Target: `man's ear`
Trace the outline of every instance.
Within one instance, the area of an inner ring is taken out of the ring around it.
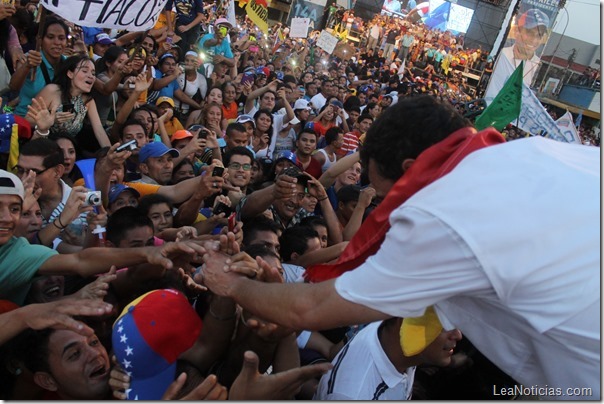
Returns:
[[[296,252],[292,252],[290,259],[290,262],[294,262],[301,256]]]
[[[414,163],[415,159],[405,159],[402,164],[403,173],[407,171],[411,166]]]
[[[146,164],[147,163],[139,163],[139,170],[140,170],[142,174],[148,175],[149,172],[148,167]]]
[[[58,178],[62,178],[63,175],[65,171],[65,167],[63,164],[59,164],[54,168],[55,170],[56,175],[57,173]]]
[[[46,390],[53,391],[58,391],[58,386],[53,376],[46,372],[35,372],[33,376],[34,381],[37,385]]]

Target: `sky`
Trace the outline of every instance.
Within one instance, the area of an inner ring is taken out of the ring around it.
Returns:
[[[568,25],[564,35],[572,38],[579,39],[594,44],[601,44],[601,6],[598,0],[567,0],[566,7],[568,14],[562,9],[559,13],[553,29],[554,32],[562,34],[568,20]]]

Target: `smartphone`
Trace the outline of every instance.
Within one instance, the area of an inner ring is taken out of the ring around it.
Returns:
[[[224,167],[214,167],[214,168],[212,172],[212,176],[215,177],[222,177],[224,172]]]
[[[173,38],[169,36],[167,36],[165,42],[169,44],[172,44],[173,42]]]
[[[234,211],[228,218],[228,231],[232,232],[233,231],[234,231],[236,224],[236,214]]]
[[[203,139],[207,139],[209,132],[206,128],[203,128],[199,131],[198,136],[199,138]]]
[[[137,143],[136,139],[131,140],[123,144],[116,149],[116,152],[120,152],[125,150],[132,151],[136,149],[137,147]]]
[[[299,88],[298,88],[301,95],[303,98],[305,95],[305,87],[303,86],[299,86]]]
[[[244,73],[244,74],[241,80],[241,84],[244,85],[248,82],[252,84],[253,84],[254,80],[254,76],[253,73],[247,74],[249,73]]]
[[[249,46],[249,51],[253,53],[257,53],[259,51],[259,47],[255,45]]]
[[[74,111],[74,105],[73,103],[69,103],[67,104],[63,104],[63,112],[68,112],[73,113]]]
[[[230,206],[227,205],[221,202],[219,202],[213,209],[212,213],[214,214],[212,215],[218,215],[225,212],[225,216],[230,216],[233,212]]]

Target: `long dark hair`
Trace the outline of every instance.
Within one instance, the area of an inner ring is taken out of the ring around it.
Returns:
[[[110,46],[106,51],[103,57],[102,57],[95,62],[96,74],[97,75],[108,70],[107,64],[113,64],[121,55],[126,53],[122,47],[118,46]]]
[[[72,80],[68,76],[67,74],[69,71],[74,72],[79,69],[82,63],[86,61],[93,61],[86,55],[74,55],[62,62],[59,69],[55,75],[53,82],[54,84],[58,85],[61,91],[61,98],[63,101],[67,101],[71,99],[70,90]]]

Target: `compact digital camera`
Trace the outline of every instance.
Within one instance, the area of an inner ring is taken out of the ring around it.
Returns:
[[[99,206],[102,204],[101,191],[90,191],[86,193],[84,203],[85,206]]]

